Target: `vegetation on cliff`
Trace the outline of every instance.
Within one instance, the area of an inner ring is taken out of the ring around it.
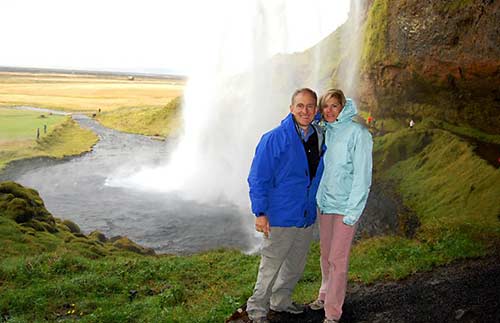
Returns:
[[[368,15],[364,24],[364,28],[363,49],[361,55],[361,63],[360,61],[361,70],[365,70],[375,63],[384,61],[388,53],[387,49],[388,15],[388,7],[389,5],[388,0],[375,0],[368,12]]]
[[[500,85],[498,74],[500,53],[497,17],[500,6],[498,2],[473,0],[461,1],[448,1],[442,0],[430,3],[413,0],[390,2],[383,0],[374,0],[368,8],[368,12],[364,27],[364,44],[361,60],[362,73],[359,79],[359,94],[361,108],[369,112],[377,118],[412,118],[419,121],[431,118],[440,120],[456,126],[472,127],[491,134],[498,134],[500,125],[500,115],[498,111],[498,89]]]

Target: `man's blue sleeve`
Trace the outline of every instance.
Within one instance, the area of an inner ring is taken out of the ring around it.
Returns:
[[[266,214],[269,207],[268,202],[269,193],[272,187],[276,169],[277,169],[281,152],[285,144],[283,141],[278,140],[276,133],[266,133],[261,139],[256,149],[255,155],[253,159],[248,178],[250,201],[251,199],[252,212],[257,215],[260,213]]]

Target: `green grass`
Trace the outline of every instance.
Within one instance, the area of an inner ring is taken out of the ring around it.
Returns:
[[[148,135],[165,137],[176,132],[181,121],[180,117],[182,97],[177,97],[171,101],[164,107],[132,108],[126,108],[100,114],[97,116],[97,120],[105,126],[125,132]]]
[[[474,138],[478,140],[490,143],[500,144],[500,135],[496,134],[489,134],[482,131],[478,129],[472,128],[466,125],[455,125],[442,121],[435,120],[431,120],[435,125],[435,126],[449,131],[458,135],[463,136]]]
[[[66,116],[52,115],[47,114],[49,113],[31,111],[27,111],[3,108],[0,107],[0,144],[5,141],[24,140],[31,140],[36,139],[37,127],[40,131],[42,137],[44,134],[44,125],[47,125],[48,133],[56,126],[65,120]]]
[[[9,109],[0,109],[0,170],[6,166],[9,162],[16,160],[37,157],[45,157],[60,158],[72,155],[77,155],[90,150],[93,145],[97,142],[98,138],[92,131],[83,129],[74,121],[68,116],[62,117],[60,116],[48,115],[44,118],[40,118],[40,112],[20,111]],[[40,126],[40,138],[36,141],[36,128]],[[43,133],[43,124],[47,124],[47,133]]]
[[[469,234],[471,239],[483,237],[487,239],[500,233],[500,228],[497,217],[500,213],[500,185],[500,172],[475,155],[471,146],[463,140],[445,131],[435,130],[427,134],[433,137],[431,143],[415,156],[398,163],[386,172],[385,176],[400,183],[400,189],[406,202],[419,216],[422,226],[419,236],[423,239],[435,239],[435,235],[442,234]]]

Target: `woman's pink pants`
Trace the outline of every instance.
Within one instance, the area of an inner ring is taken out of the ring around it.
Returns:
[[[351,247],[357,224],[354,226],[350,226],[343,223],[343,216],[334,214],[320,214],[319,218],[320,232],[321,267],[322,277],[322,282],[319,294],[319,299],[325,301],[325,318],[339,320],[342,314],[342,307],[344,302],[346,291],[348,275],[348,266]]]

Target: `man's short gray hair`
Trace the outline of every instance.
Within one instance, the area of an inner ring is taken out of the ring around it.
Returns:
[[[317,101],[317,94],[312,89],[308,88],[300,88],[302,89],[297,89],[293,94],[291,99],[291,103],[293,106],[295,98],[298,94],[304,93],[307,93],[311,95],[314,99],[316,103]]]

